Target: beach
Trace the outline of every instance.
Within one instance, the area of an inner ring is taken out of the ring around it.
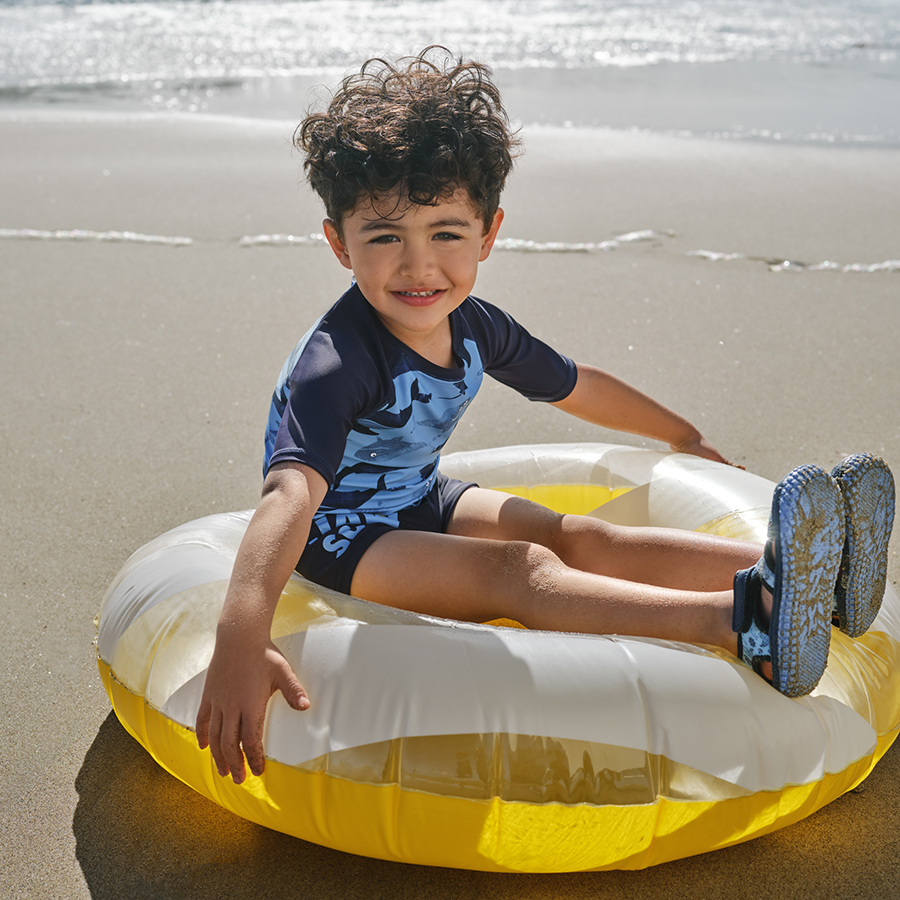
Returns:
[[[320,240],[322,211],[305,186],[287,121],[74,114],[6,117],[0,122],[2,352],[0,566],[3,737],[0,824],[5,850],[2,898],[287,897],[323,898],[725,898],[744,891],[801,898],[894,897],[900,878],[900,750],[893,748],[861,787],[796,825],[741,846],[643,871],[553,876],[505,876],[408,866],[349,856],[258,828],[209,803],[166,774],[117,724],[96,672],[93,622],[105,589],[128,555],[156,535],[194,517],[255,506],[261,484],[262,433],[272,388],[286,354],[347,285],[347,275]],[[900,472],[900,380],[897,375],[900,289],[896,215],[900,202],[900,152],[894,147],[838,147],[707,140],[633,131],[537,127],[524,130],[526,151],[507,189],[501,244],[480,271],[476,294],[506,307],[529,329],[574,358],[609,369],[687,416],[730,459],[773,481],[804,461],[829,468],[850,452],[872,450]],[[604,431],[523,399],[489,379],[446,451],[558,441],[653,443]],[[890,582],[900,584],[900,553],[895,533],[890,562]]]

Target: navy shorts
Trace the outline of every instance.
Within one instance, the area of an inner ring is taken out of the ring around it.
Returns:
[[[431,490],[418,504],[396,513],[333,513],[317,514],[312,523],[309,542],[295,568],[302,576],[321,585],[349,595],[355,569],[366,550],[381,536],[397,529],[435,533],[445,533],[460,495],[477,484],[449,478],[438,472],[436,482]]]

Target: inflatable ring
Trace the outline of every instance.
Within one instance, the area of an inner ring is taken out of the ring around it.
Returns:
[[[435,619],[366,603],[291,577],[277,608],[272,636],[309,690],[313,708],[298,714],[277,694],[270,703],[265,733],[266,771],[239,786],[219,777],[209,751],[199,751],[193,727],[233,558],[251,513],[213,515],[174,529],[130,557],[104,599],[98,625],[98,665],[120,722],[164,768],[205,796],[251,821],[333,848],[382,859],[492,871],[536,872],[639,868],[727,846],[783,827],[815,811],[861,782],[895,739],[900,721],[900,602],[891,587],[871,631],[855,641],[833,629],[829,666],[817,690],[807,698],[786,699],[724,650],[657,640],[553,633]],[[535,499],[559,510],[595,514],[617,522],[669,526],[763,540],[773,485],[758,476],[686,455],[595,444],[517,447],[451,455],[441,462],[445,473]]]

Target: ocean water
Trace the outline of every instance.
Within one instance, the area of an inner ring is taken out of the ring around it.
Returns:
[[[0,115],[96,111],[234,115],[296,120],[333,84],[368,57],[409,55],[434,42],[493,65],[513,120],[523,124],[636,129],[731,139],[847,144],[900,145],[900,0],[514,0],[111,0],[51,2],[44,0],[0,0]]]

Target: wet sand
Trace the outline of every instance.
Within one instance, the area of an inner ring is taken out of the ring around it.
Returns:
[[[324,245],[241,247],[243,235],[318,232],[322,211],[300,182],[299,160],[289,150],[289,124],[100,118],[95,121],[0,121],[0,228],[135,233],[192,239],[187,247],[131,242],[1,239],[0,426],[0,654],[3,658],[0,827],[5,852],[0,897],[135,897],[479,898],[725,898],[744,891],[801,898],[894,897],[900,878],[900,750],[892,749],[861,788],[791,828],[741,846],[645,871],[549,876],[504,876],[407,866],[348,856],[258,828],[209,803],[163,772],[112,717],[97,675],[91,643],[102,593],[128,555],[158,533],[199,515],[254,506],[261,482],[261,440],[270,392],[284,358],[311,322],[345,288],[348,279]],[[870,265],[897,258],[896,211],[900,204],[900,152],[873,148],[814,148],[690,140],[626,133],[539,129],[526,134],[527,151],[504,199],[507,216],[501,236],[544,242],[598,242],[649,229],[654,237],[594,253],[495,252],[481,271],[475,292],[506,307],[536,333],[572,357],[608,368],[690,417],[723,453],[772,480],[807,460],[830,468],[847,453],[871,449],[900,471],[899,380],[900,272],[769,271],[773,261]],[[566,440],[643,441],[602,431],[487,383],[447,450]],[[698,250],[744,256],[727,262],[688,254]],[[900,563],[895,535],[890,578],[898,586]]]

